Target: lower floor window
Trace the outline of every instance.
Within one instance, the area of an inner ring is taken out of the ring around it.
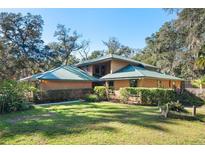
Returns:
[[[108,83],[109,87],[113,87],[114,85],[114,81],[109,81]]]
[[[158,84],[158,88],[161,88],[162,87],[162,83],[161,80],[158,80],[157,83]]]
[[[137,87],[137,80],[130,80],[130,87]]]
[[[171,88],[171,80],[169,80],[169,88]]]

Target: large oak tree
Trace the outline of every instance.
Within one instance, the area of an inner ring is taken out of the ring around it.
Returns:
[[[3,78],[16,78],[18,79],[23,76],[27,76],[32,74],[36,72],[36,69],[38,69],[42,63],[41,62],[45,59],[45,55],[44,50],[43,41],[41,38],[43,27],[43,21],[41,15],[33,15],[29,13],[23,16],[21,13],[16,14],[14,13],[8,13],[4,12],[0,14],[0,41],[3,47],[0,51],[1,53],[1,61],[4,65],[0,69],[1,74],[0,77]]]

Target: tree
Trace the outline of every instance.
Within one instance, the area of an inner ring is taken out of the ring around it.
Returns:
[[[59,42],[54,42],[55,46],[55,48],[52,48],[52,46],[50,46],[55,53],[59,58],[61,62],[61,64],[69,64],[69,59],[72,53],[76,51],[78,51],[84,48],[85,47],[84,40],[83,42],[79,42],[79,40],[81,37],[81,35],[80,35],[75,31],[71,33],[70,34],[71,29],[70,28],[66,28],[65,25],[63,25],[59,24],[58,26],[57,24],[57,29],[54,34],[54,37],[56,37],[58,41]]]
[[[199,57],[196,62],[196,63],[198,67],[199,68],[204,70],[205,68],[205,56],[203,55],[199,56]]]
[[[107,47],[107,51],[106,54],[114,54],[123,56],[128,57],[130,57],[135,51],[135,50],[127,46],[123,45],[119,42],[117,38],[113,37],[112,37],[106,42],[107,41],[103,41],[103,44]]]
[[[87,41],[83,41],[82,44],[83,44],[83,48],[80,50],[79,51],[80,56],[81,54],[82,60],[88,60],[89,59],[88,55],[90,51],[89,48],[88,50],[89,44],[91,42]]]
[[[107,48],[107,54],[116,54],[118,50],[119,48],[120,50],[121,45],[117,38],[113,37],[109,38],[110,39],[106,42],[107,41],[103,41],[103,43]]]
[[[80,59],[73,55],[70,55],[68,59],[68,64],[72,65],[75,64],[79,63],[80,61]]]
[[[202,92],[203,88],[203,86],[205,83],[205,77],[204,76],[200,78],[192,81],[192,84],[195,86],[200,88],[200,92]]]
[[[98,58],[104,56],[104,51],[96,50],[92,52],[90,56],[88,56],[88,59],[93,59]]]
[[[10,13],[2,12],[4,13],[0,13],[0,41],[3,45],[3,50],[1,50],[1,54],[4,56],[3,62],[5,66],[4,66],[3,70],[7,70],[8,75],[7,75],[2,78],[15,78],[19,79],[20,77],[25,76],[31,75],[34,68],[35,67],[39,65],[45,58],[45,52],[42,50],[44,49],[43,40],[41,39],[43,27],[43,21],[41,16],[39,15],[32,15],[28,13],[24,16],[20,13],[16,14],[14,13]]]
[[[198,56],[198,59],[196,61],[196,66],[201,70],[205,70],[205,45],[201,47],[203,48],[200,49]]]
[[[135,59],[144,61],[145,62],[150,64],[155,65],[160,68],[165,72],[168,73],[175,75],[174,68],[178,63],[179,62],[175,59],[179,56],[179,52],[181,51],[181,40],[179,40],[180,36],[180,34],[176,32],[175,28],[174,27],[173,22],[166,22],[160,29],[159,31],[146,38],[146,47],[141,51],[137,53],[137,56],[135,56]]]
[[[192,60],[193,66],[196,62],[196,65],[197,67],[192,66],[194,67],[191,69],[198,71],[198,77],[202,76],[205,73],[204,68],[204,63],[205,65],[204,58],[204,51],[205,37],[204,33],[205,29],[204,25],[205,23],[205,9],[195,9],[190,8],[186,9],[180,9],[180,10],[177,15],[178,15],[178,19],[176,20],[175,21],[175,26],[178,32],[182,33],[184,41],[184,45],[186,48],[186,53],[189,53],[190,57],[190,63]]]
[[[46,70],[49,70],[60,66],[63,65],[64,58],[65,57],[61,55],[59,51],[61,50],[61,46],[56,42],[51,42],[53,43],[49,43],[48,46],[49,49],[48,49],[50,52],[49,59],[48,57],[47,63]],[[67,59],[66,58],[67,64],[74,64],[79,62],[79,60],[77,57],[72,54],[71,53]]]
[[[177,19],[173,20],[162,25],[158,32],[155,33],[146,39],[146,47],[136,54],[135,59],[143,61],[143,62],[155,65],[160,68],[164,72],[181,77],[187,79],[193,79],[201,77],[205,73],[205,69],[199,69],[199,65],[203,65],[203,54],[200,54],[200,50],[205,43],[205,39],[204,35],[205,27],[203,26],[205,23],[205,9],[168,9],[168,11],[177,13]],[[195,64],[199,64],[197,68]]]
[[[126,57],[132,57],[136,52],[136,50],[131,48],[128,46],[121,45],[121,48],[118,50],[117,55],[120,55]]]
[[[177,30],[183,33],[185,40],[185,44],[188,50],[191,50],[195,57],[196,55],[197,57],[197,53],[201,48],[204,45],[205,41],[204,33],[205,29],[204,25],[205,23],[205,9],[188,8],[186,9],[182,9],[178,14],[178,18],[175,22],[175,26]]]

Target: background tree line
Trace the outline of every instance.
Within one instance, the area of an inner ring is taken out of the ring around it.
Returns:
[[[204,75],[205,71],[205,25],[205,9],[166,9],[165,11],[169,13],[177,13],[177,18],[169,22],[164,23],[160,29],[149,37],[146,38],[146,47],[134,56],[134,59],[140,60],[146,63],[152,64],[158,66],[163,71],[170,74],[187,79],[193,79],[198,78]]]
[[[120,55],[129,56],[135,51],[129,47],[123,45],[115,38],[110,38],[108,42],[102,41],[108,49],[107,51],[93,51],[91,54],[88,48],[89,48],[89,41],[85,40],[82,40],[82,35],[80,35],[75,31],[73,31],[63,25],[59,24],[54,32],[54,36],[57,41],[46,44],[44,42],[42,39],[42,34],[44,21],[40,15],[33,15],[29,13],[25,15],[18,13],[17,14],[13,13],[2,12],[0,15],[0,79],[19,79],[30,75],[57,67],[64,64],[73,64],[77,63],[81,60],[93,59],[106,54],[116,54]],[[80,57],[75,56],[77,52]]]
[[[106,50],[89,51],[89,41],[83,39],[81,35],[74,31],[60,24],[57,27],[54,33],[56,41],[45,44],[42,38],[42,34],[44,21],[40,15],[33,15],[29,13],[25,15],[5,12],[0,13],[0,79],[19,79],[30,75],[57,67],[63,64],[72,64],[77,63],[82,60],[97,58],[107,54],[116,54],[131,58],[150,64],[155,65],[160,68],[164,72],[187,79],[191,79],[198,78],[204,75],[205,71],[205,13],[205,9],[166,9],[165,11],[169,13],[177,13],[177,19],[164,23],[161,28],[150,36],[146,38],[146,45],[143,49],[137,50],[125,45],[121,44],[118,39],[114,37],[110,37],[108,41],[103,41],[103,43],[106,47]],[[76,57],[77,52],[80,57]]]

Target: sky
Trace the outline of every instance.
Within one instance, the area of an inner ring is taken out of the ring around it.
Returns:
[[[173,14],[169,14],[162,9],[125,9],[76,9],[66,8],[64,9],[0,9],[0,12],[20,12],[23,14],[29,13],[34,14],[41,15],[44,21],[43,32],[42,37],[45,43],[56,41],[53,35],[56,28],[57,24],[64,24],[67,28],[71,28],[71,30],[75,30],[82,35],[82,39],[89,40],[90,42],[90,51],[106,49],[106,48],[101,41],[106,41],[111,37],[115,37],[124,45],[126,45],[132,48],[139,49],[145,47],[145,38],[149,36],[153,33],[159,30],[159,29],[163,24],[164,22],[169,21],[177,17]]]

